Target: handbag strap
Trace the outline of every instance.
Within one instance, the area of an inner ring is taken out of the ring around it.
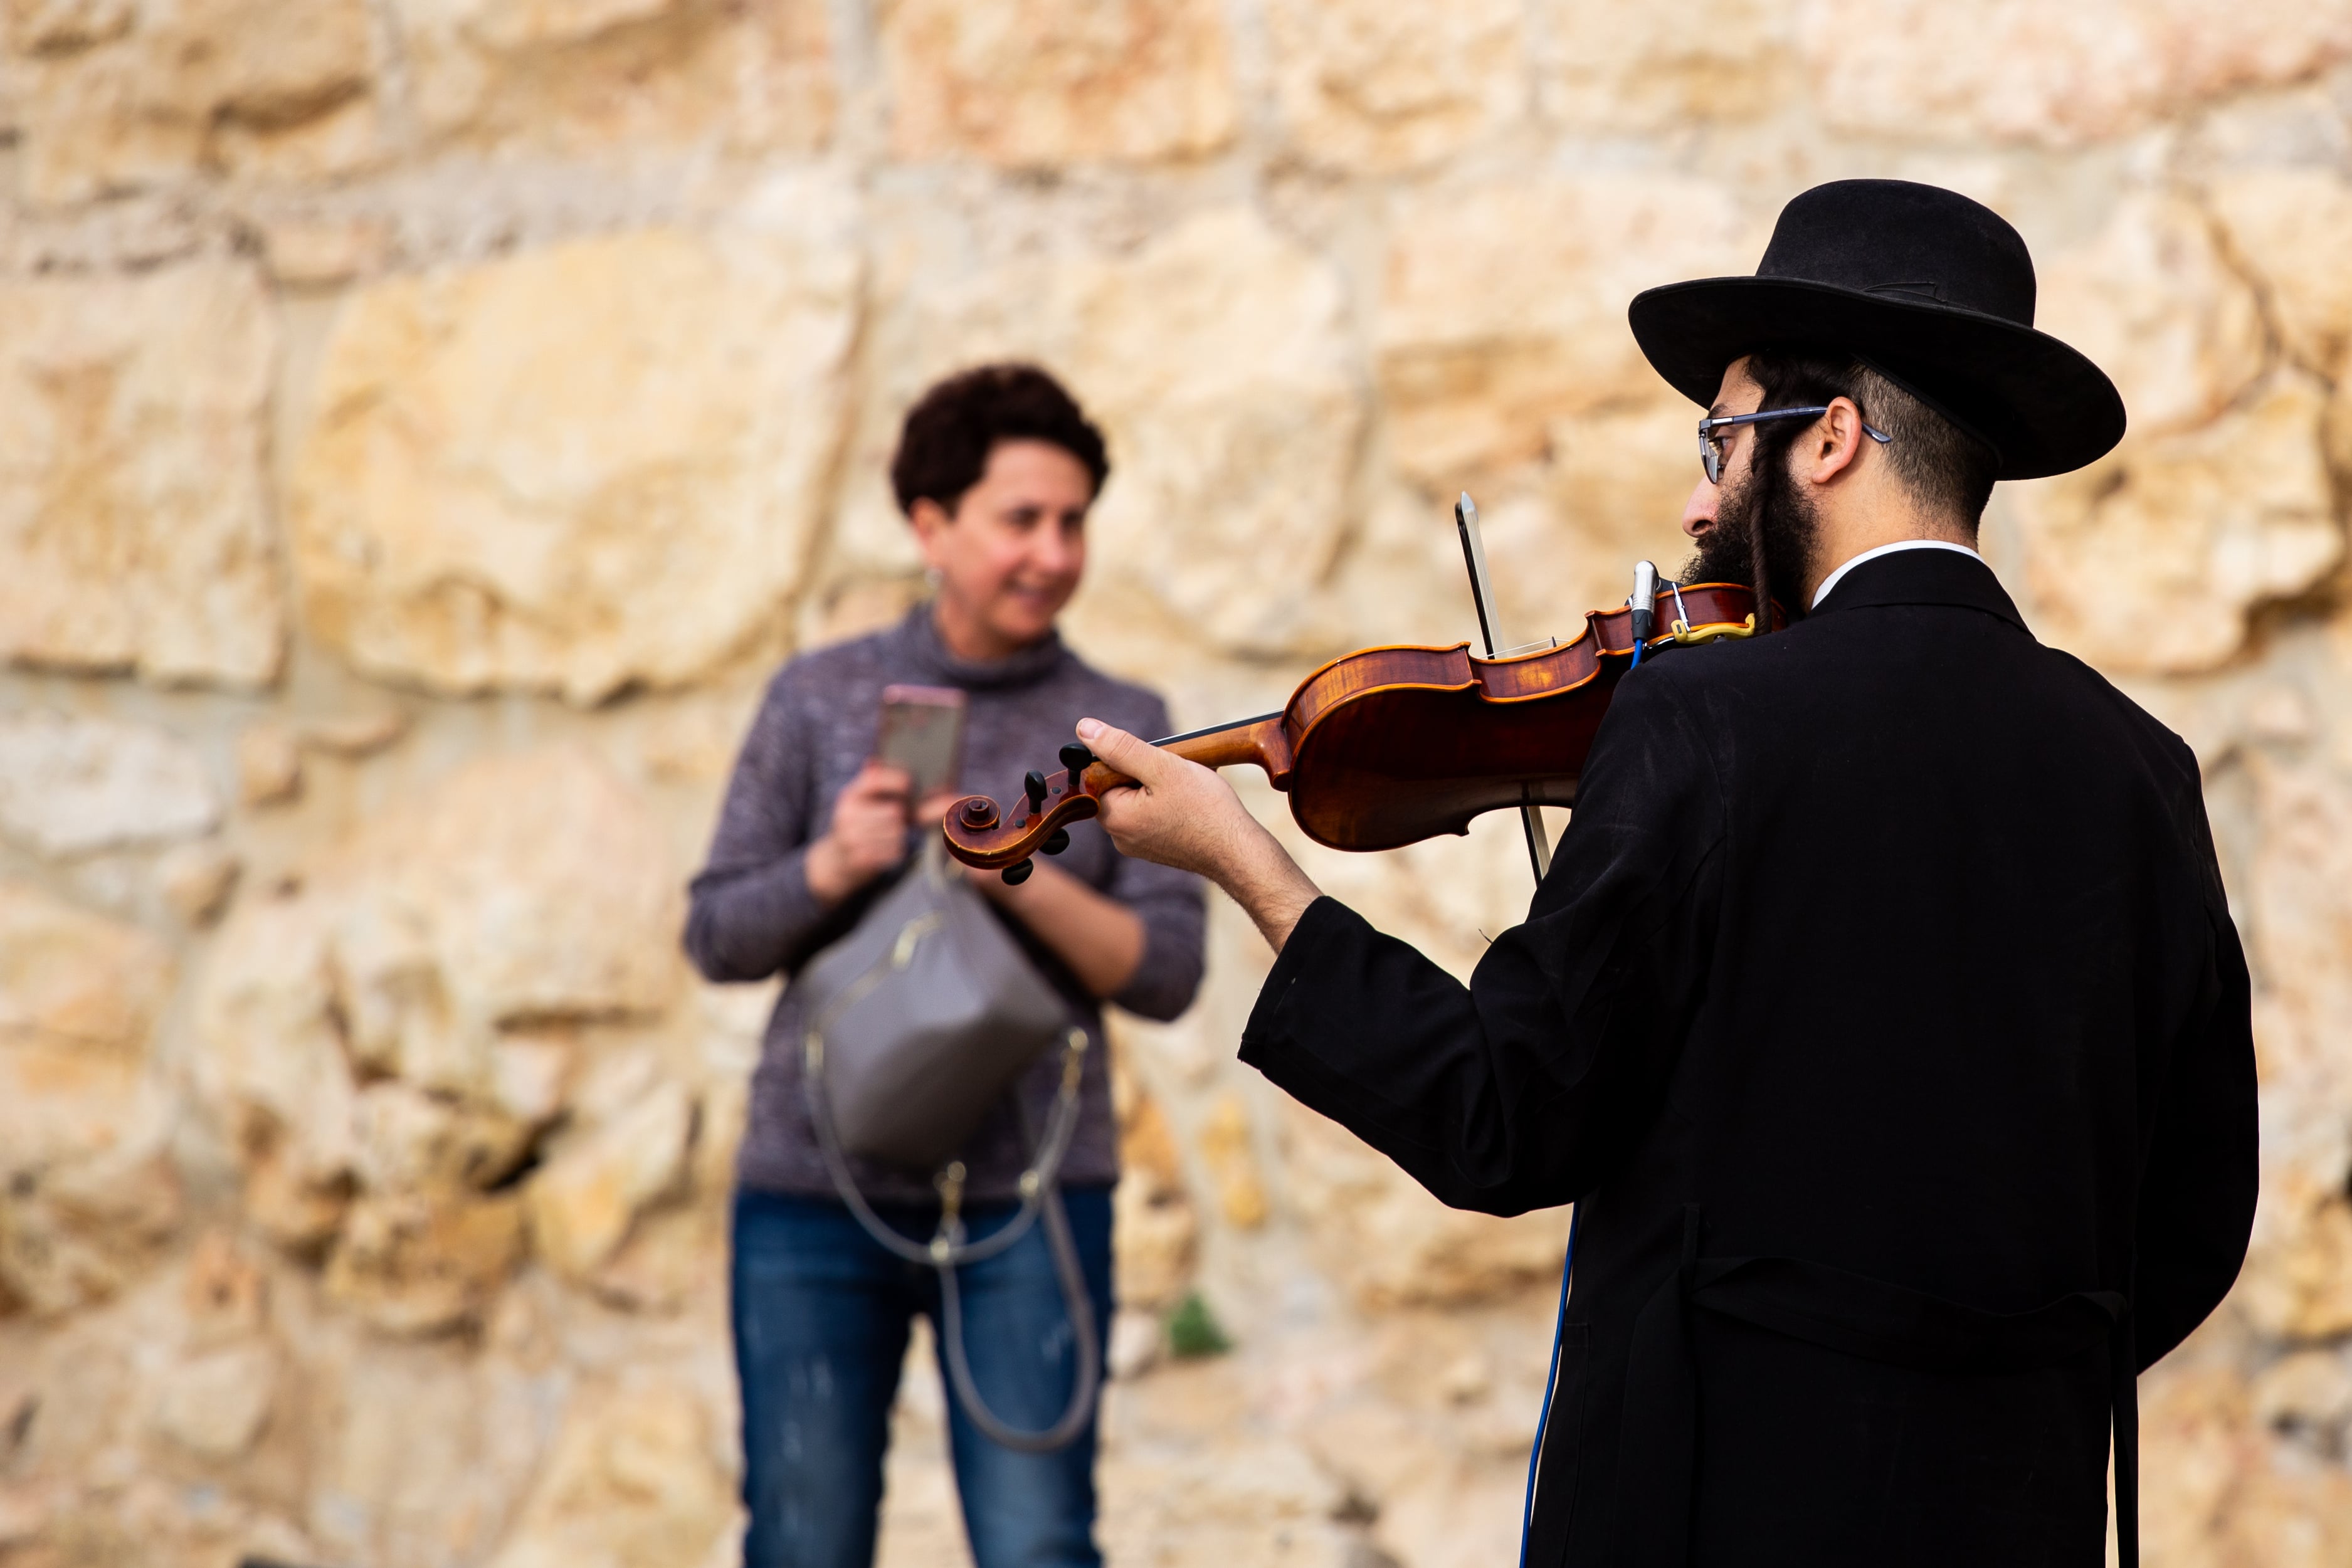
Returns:
[[[1036,1139],[1016,1087],[1013,1095],[1034,1157],[1019,1179],[1020,1209],[1005,1226],[979,1241],[966,1241],[961,1212],[966,1167],[952,1160],[933,1177],[941,1200],[940,1223],[928,1244],[915,1242],[882,1220],[861,1193],[836,1134],[824,1082],[823,1031],[813,1027],[805,1035],[803,1088],[821,1154],[839,1196],[870,1238],[908,1261],[929,1264],[940,1275],[942,1305],[940,1336],[950,1382],[961,1404],[985,1437],[1017,1452],[1051,1452],[1068,1446],[1091,1420],[1101,1377],[1101,1354],[1091,1304],[1057,1187],[1058,1170],[1076,1132],[1079,1113],[1079,1089],[1089,1037],[1082,1027],[1066,1032],[1061,1079],[1044,1139]],[[957,1266],[988,1260],[1010,1249],[1041,1217],[1077,1349],[1077,1375],[1069,1404],[1054,1425],[1039,1432],[1011,1427],[990,1411],[976,1388],[964,1347]]]

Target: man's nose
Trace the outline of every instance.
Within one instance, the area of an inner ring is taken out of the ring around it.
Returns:
[[[1721,487],[1701,476],[1687,501],[1681,521],[1682,531],[1694,539],[1701,538],[1717,522]]]

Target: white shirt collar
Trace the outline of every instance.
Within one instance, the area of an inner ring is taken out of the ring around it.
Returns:
[[[1949,541],[1918,538],[1910,538],[1889,543],[1858,553],[1843,562],[1829,574],[1812,598],[1810,609],[1817,610],[1827,596],[1852,570],[1864,563],[1890,554],[1911,549],[1936,549],[1961,553],[1981,561],[1982,556],[1972,548]]]

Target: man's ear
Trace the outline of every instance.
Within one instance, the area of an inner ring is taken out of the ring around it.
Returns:
[[[1842,395],[1832,400],[1825,413],[1818,421],[1807,443],[1799,448],[1809,460],[1805,477],[1816,485],[1826,485],[1853,471],[1865,440],[1859,409],[1851,398]]]

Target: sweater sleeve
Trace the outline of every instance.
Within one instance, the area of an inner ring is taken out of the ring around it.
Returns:
[[[814,813],[808,726],[787,668],[771,683],[734,768],[705,869],[691,882],[685,947],[700,972],[714,982],[757,980],[797,966],[835,922],[806,883],[805,861]]]
[[[1712,762],[1664,678],[1641,674],[1624,682],[1592,749],[1577,807],[1526,921],[1495,939],[1466,987],[1424,956],[1328,897],[1310,906],[1280,954],[1244,1033],[1241,1056],[1296,1098],[1351,1129],[1451,1207],[1507,1215],[1571,1201],[1609,1177],[1657,1116],[1703,974],[1719,889],[1725,812]]]

